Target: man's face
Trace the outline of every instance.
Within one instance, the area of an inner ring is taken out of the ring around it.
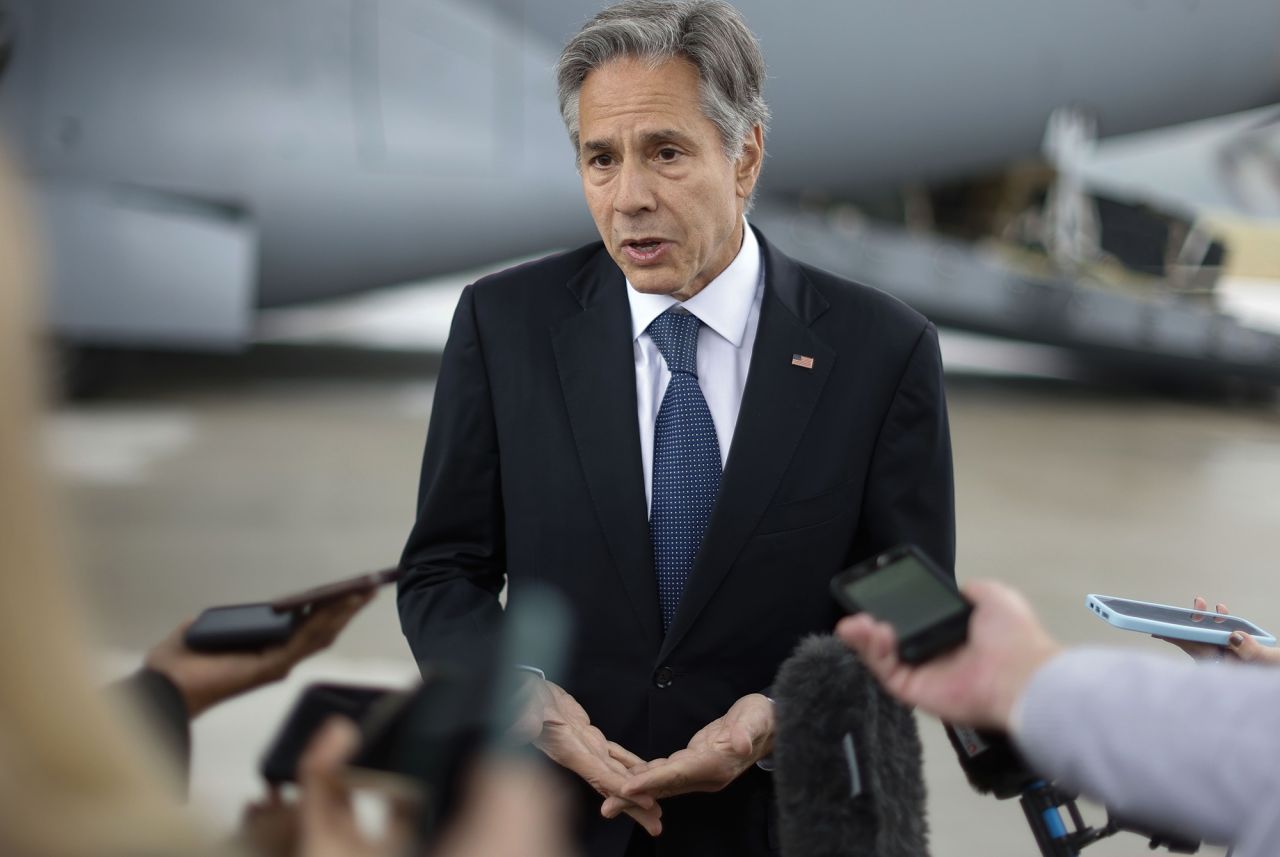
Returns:
[[[642,60],[619,59],[599,67],[587,75],[579,93],[580,161],[586,200],[606,248],[637,291],[688,299],[721,273],[737,255],[742,239],[742,213],[758,176],[763,148],[762,131],[758,128],[748,137],[741,157],[735,162],[726,158],[717,128],[700,110],[698,69],[685,59],[672,59],[654,68]]]

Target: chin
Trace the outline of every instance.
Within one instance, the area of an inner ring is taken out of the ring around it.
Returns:
[[[668,295],[679,291],[683,284],[673,277],[656,275],[650,272],[640,271],[629,272],[624,269],[624,273],[633,288],[639,293],[646,294]]]

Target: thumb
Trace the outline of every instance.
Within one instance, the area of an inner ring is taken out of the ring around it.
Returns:
[[[731,728],[730,739],[731,747],[739,756],[748,757],[752,754],[757,736],[757,730],[753,729],[749,723],[740,720]]]
[[[1228,637],[1228,644],[1231,652],[1243,662],[1249,662],[1257,660],[1264,655],[1263,647],[1250,634],[1240,631],[1235,631]]]

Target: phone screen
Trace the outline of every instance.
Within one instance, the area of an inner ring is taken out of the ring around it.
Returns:
[[[1198,622],[1192,618],[1193,614],[1189,609],[1160,605],[1139,603],[1121,599],[1098,596],[1097,600],[1115,613],[1143,619],[1155,620],[1173,624],[1207,628],[1226,632],[1238,630],[1253,634],[1259,634],[1260,630],[1250,623],[1237,617],[1216,615],[1194,614],[1198,616]]]
[[[892,625],[900,639],[905,639],[965,611],[968,606],[959,593],[927,568],[913,555],[905,554],[891,563],[844,585],[848,598],[873,616]]]

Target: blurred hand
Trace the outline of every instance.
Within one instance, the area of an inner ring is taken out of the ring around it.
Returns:
[[[524,857],[563,857],[573,852],[567,837],[567,818],[564,798],[545,774],[528,760],[514,759],[483,760],[470,779],[467,799],[458,818],[445,832],[438,846],[433,852],[433,857],[495,857],[499,855],[520,855]]]
[[[145,666],[167,676],[177,687],[185,700],[189,716],[194,718],[217,703],[263,685],[284,679],[297,663],[330,645],[355,614],[372,599],[373,593],[354,595],[318,606],[283,645],[256,652],[207,654],[195,652],[186,647],[183,637],[193,620],[186,621],[147,654]]]
[[[1220,660],[1228,656],[1243,662],[1274,664],[1280,665],[1280,650],[1258,643],[1256,639],[1246,632],[1236,631],[1229,636],[1227,646],[1181,640],[1157,636],[1156,637],[1177,647],[1197,661],[1208,661]],[[1197,595],[1193,600],[1193,609],[1199,611],[1207,611],[1207,601],[1202,597]],[[1230,615],[1226,603],[1219,602],[1216,606],[1216,612],[1224,617]],[[1199,615],[1192,615],[1192,621],[1199,622],[1206,621],[1206,617]],[[1212,619],[1215,623],[1223,621],[1219,619]]]
[[[367,835],[358,823],[353,798],[353,790],[345,778],[345,764],[358,750],[360,735],[356,725],[344,718],[334,717],[324,724],[310,743],[299,763],[298,783],[301,789],[298,812],[299,837],[297,854],[301,857],[402,857],[410,843],[413,828],[403,807],[391,814],[385,833],[378,837]]]
[[[244,849],[262,857],[294,857],[297,850],[299,827],[297,806],[285,800],[277,787],[271,785],[267,796],[261,800],[248,804],[243,810],[239,835],[244,845]]]
[[[614,818],[622,809],[625,799],[633,801],[654,800],[694,792],[715,792],[723,789],[754,764],[772,751],[775,724],[773,703],[765,696],[757,693],[748,695],[735,702],[728,712],[696,733],[686,748],[671,755],[631,768],[633,778],[622,788],[622,797],[608,798],[602,807],[602,815]]]
[[[994,728],[1007,731],[1013,705],[1036,670],[1060,651],[1060,646],[1046,633],[1028,603],[1013,590],[993,581],[975,581],[962,588],[974,605],[965,645],[920,665],[908,665],[898,660],[896,639],[892,627],[864,613],[846,617],[837,624],[836,635],[860,655],[865,665],[895,698],[955,724]]]
[[[619,797],[618,810],[630,816],[653,837],[661,833],[661,807],[651,798],[621,799],[623,788],[631,779],[631,770],[645,763],[638,756],[606,738],[600,730],[592,725],[586,712],[574,698],[557,685],[531,674],[525,686],[527,697],[524,714],[515,728],[552,760],[575,773],[606,799]]]

